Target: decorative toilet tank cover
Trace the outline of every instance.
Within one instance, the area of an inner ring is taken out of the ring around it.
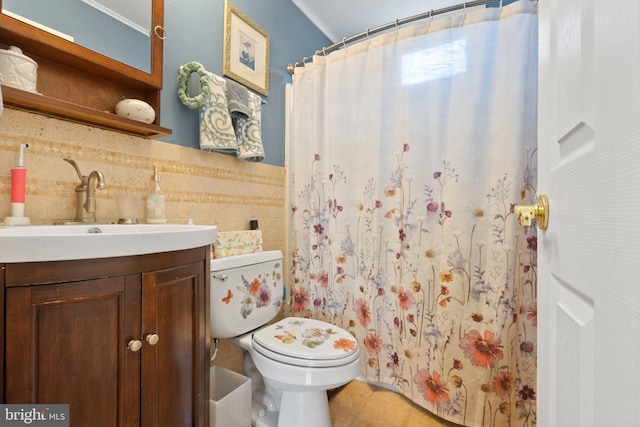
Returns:
[[[303,359],[337,359],[349,356],[357,350],[357,341],[350,333],[329,323],[314,319],[291,317],[279,321],[262,329],[253,335],[253,339],[262,346],[272,351]]]

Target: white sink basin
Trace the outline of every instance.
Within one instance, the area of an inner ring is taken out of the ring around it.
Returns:
[[[128,256],[188,249],[212,244],[216,240],[217,226],[182,225],[178,224],[79,224],[75,225],[47,225],[0,227],[0,263],[53,261]]]

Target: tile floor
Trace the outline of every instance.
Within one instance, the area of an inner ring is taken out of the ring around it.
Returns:
[[[458,425],[439,418],[415,404],[408,399],[397,393],[356,379],[343,387],[329,392],[329,403],[333,427],[454,427]]]
[[[355,379],[344,387],[329,391],[329,403],[333,427],[457,427],[457,425],[437,417],[398,393]],[[216,360],[216,365],[239,373],[243,373],[242,362],[242,354],[239,348],[227,340],[220,340],[219,356]]]

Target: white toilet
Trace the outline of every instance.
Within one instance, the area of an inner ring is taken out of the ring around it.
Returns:
[[[211,324],[213,338],[229,338],[242,349],[245,375],[252,379],[252,424],[257,427],[331,427],[327,395],[327,390],[339,387],[353,380],[360,371],[359,351],[356,339],[348,332],[338,327],[318,320],[294,317],[285,318],[273,324],[267,324],[282,311],[284,288],[282,277],[282,253],[278,251],[266,251],[211,260]]]

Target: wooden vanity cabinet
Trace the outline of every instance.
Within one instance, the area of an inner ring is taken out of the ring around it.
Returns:
[[[173,252],[129,257],[57,262],[6,264],[4,268],[4,403],[70,404],[70,426],[152,426],[183,427],[208,425],[209,341],[209,268],[208,247]]]

